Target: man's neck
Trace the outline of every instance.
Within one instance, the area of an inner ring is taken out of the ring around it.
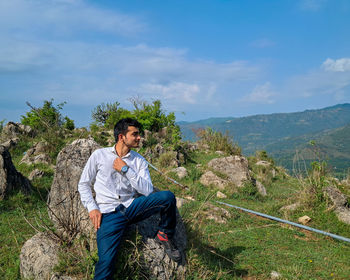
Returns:
[[[130,148],[128,147],[123,143],[119,141],[115,144],[115,150],[119,157],[121,157],[121,158],[128,154],[130,152]]]

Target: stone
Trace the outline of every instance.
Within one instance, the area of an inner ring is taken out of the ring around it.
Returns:
[[[42,170],[36,169],[34,170],[29,174],[28,179],[31,181],[35,179],[36,178],[42,178],[45,174],[46,173]]]
[[[216,154],[220,155],[224,155],[225,153],[222,151],[215,151]]]
[[[65,276],[63,274],[63,276],[58,273],[54,273],[51,277],[50,280],[76,280],[76,278],[75,277]]]
[[[19,138],[15,137],[16,138],[9,139],[8,141],[4,142],[1,144],[0,145],[4,146],[7,149],[9,149],[15,146],[16,146],[19,141]]]
[[[266,196],[267,194],[266,190],[264,186],[260,181],[256,181],[255,183],[258,191],[262,196]]]
[[[214,221],[221,224],[225,224],[227,223],[227,219],[229,219],[232,217],[229,211],[223,208],[214,206],[210,203],[205,203],[205,211],[204,209],[203,214],[207,219],[211,220],[215,220]]]
[[[311,221],[311,218],[305,215],[305,216],[300,217],[298,218],[298,222],[304,225],[305,225]]]
[[[284,206],[281,208],[280,207],[280,211],[294,211],[302,205],[298,202],[295,203],[290,205]]]
[[[21,135],[35,136],[35,132],[34,131],[30,126],[21,124],[19,123],[9,122],[3,127],[2,134],[4,135],[11,138],[20,136]]]
[[[334,187],[330,186],[325,189],[325,192],[331,200],[334,206],[334,211],[337,216],[339,220],[347,224],[350,224],[350,209],[349,209],[347,196],[340,192],[340,190]]]
[[[163,247],[153,240],[158,229],[158,225],[160,220],[160,215],[154,215],[147,219],[142,221],[137,224],[138,230],[142,237],[143,242],[142,253],[144,257],[144,265],[145,267],[151,275],[151,279],[167,280],[168,279],[184,279],[185,268],[186,260],[185,251],[187,244],[187,237],[186,230],[178,210],[176,214],[177,220],[176,231],[174,237],[174,241],[178,248],[182,254],[182,261],[179,263],[172,261],[165,252]]]
[[[19,172],[18,172],[13,164],[10,153],[5,147],[0,145],[0,201],[4,198],[8,192],[16,190],[21,190],[25,194],[29,194],[31,191],[31,186],[30,181]]]
[[[176,198],[176,204],[177,208],[181,208],[187,201],[185,199],[181,198]]]
[[[224,190],[226,185],[227,185],[228,181],[223,179],[219,177],[211,171],[207,171],[202,175],[200,179],[200,183],[206,186],[213,185],[217,187],[221,190]]]
[[[47,233],[41,233],[36,234],[30,239],[26,241],[21,250],[20,257],[20,270],[22,278],[29,279],[39,280],[44,279],[49,279],[51,273],[54,266],[58,264],[58,257],[59,247],[58,243],[51,238]]]
[[[21,160],[20,163],[24,163],[29,165],[34,164],[42,163],[45,164],[50,164],[51,160],[50,156],[46,153],[48,146],[47,142],[41,141],[33,145],[25,154]]]
[[[232,156],[221,158],[217,158],[213,159],[208,163],[208,167],[212,168],[212,169],[221,173],[227,176],[229,181],[233,183],[239,187],[243,187],[245,181],[250,181],[251,179],[249,174],[248,161],[245,157],[234,155],[236,156]]]
[[[48,198],[49,215],[57,230],[63,234],[68,234],[72,239],[74,234],[82,233],[88,236],[95,235],[93,227],[89,219],[87,211],[83,206],[77,189],[81,174],[86,163],[92,152],[101,147],[92,139],[78,139],[65,147],[61,150],[57,157],[54,177]]]
[[[347,203],[347,197],[343,194],[341,193],[339,189],[338,189],[334,187],[330,186],[325,189],[326,194],[329,196],[329,197],[337,209],[337,207],[342,207],[346,205]]]
[[[271,165],[271,163],[270,162],[261,160],[262,161],[258,161],[256,164],[256,165],[261,166],[267,167]]]
[[[184,167],[180,167],[176,168],[170,171],[177,173],[175,174],[180,178],[178,179],[182,179],[188,176],[188,173],[186,168]]]
[[[218,191],[216,195],[218,198],[227,198],[227,196],[223,193],[219,191]]]
[[[281,274],[275,271],[272,271],[270,274],[270,278],[273,279],[279,279],[283,276]]]

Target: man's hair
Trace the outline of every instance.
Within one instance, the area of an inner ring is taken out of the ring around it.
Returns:
[[[118,142],[118,135],[121,134],[126,135],[129,126],[133,126],[139,129],[140,130],[142,129],[142,125],[136,120],[131,118],[125,118],[120,120],[115,124],[114,129],[114,133],[115,141]]]

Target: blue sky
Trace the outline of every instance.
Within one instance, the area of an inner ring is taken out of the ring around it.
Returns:
[[[139,97],[148,101],[160,98],[166,111],[176,113],[177,119],[190,121],[213,117],[235,117],[322,108],[340,103],[350,103],[350,1],[346,0],[235,0],[172,0],[130,0],[126,1],[102,0],[0,0],[0,120],[17,121],[28,109],[26,100],[35,106],[41,106],[44,100],[54,99],[56,104],[65,101],[64,114],[75,120],[76,126],[88,126],[91,121],[91,112],[98,104],[119,101],[123,107],[131,109],[130,97]]]

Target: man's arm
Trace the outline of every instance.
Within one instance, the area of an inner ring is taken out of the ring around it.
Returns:
[[[95,230],[96,230],[100,227],[101,219],[102,214],[101,213],[92,194],[91,188],[92,184],[96,177],[97,171],[97,166],[95,158],[97,154],[93,153],[88,160],[81,175],[80,180],[78,184],[78,189],[83,206],[88,210],[90,218],[94,226]]]
[[[153,192],[153,186],[148,168],[148,163],[144,160],[143,159],[139,170],[135,171],[130,166],[129,168],[125,175],[128,179],[131,185],[135,190],[141,194],[146,195],[146,196]],[[122,167],[123,166],[127,164],[119,157],[115,159],[113,167],[115,169],[120,172]]]

